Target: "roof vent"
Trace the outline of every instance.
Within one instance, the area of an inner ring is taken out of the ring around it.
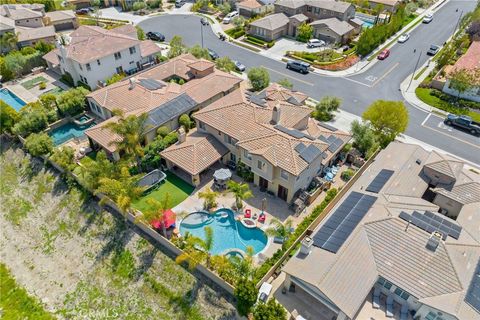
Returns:
[[[426,247],[429,250],[433,252],[435,252],[443,236],[441,232],[437,231],[434,231],[427,242]]]
[[[129,88],[130,90],[134,88],[135,86],[136,79],[133,77],[129,79]]]
[[[308,255],[311,251],[311,250],[313,243],[313,239],[308,236],[301,241],[301,245],[300,252],[305,255]]]
[[[422,162],[420,159],[417,159],[416,162],[419,166]]]

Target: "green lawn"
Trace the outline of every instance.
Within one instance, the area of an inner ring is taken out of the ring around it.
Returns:
[[[175,175],[171,173],[167,173],[167,177],[165,181],[159,186],[155,189],[139,199],[139,200],[133,203],[133,207],[138,210],[143,211],[148,208],[147,199],[153,198],[160,201],[164,198],[166,193],[170,193],[171,203],[171,207],[174,207],[186,199],[193,191],[194,187]]]
[[[450,113],[466,115],[470,116],[474,121],[480,121],[480,114],[475,112],[460,108],[454,106],[445,101],[444,101],[439,98],[435,96],[430,94],[433,89],[425,88],[417,88],[415,91],[418,98],[425,103],[429,105],[445,111]]]
[[[21,84],[24,88],[28,90],[31,89],[42,82],[46,82],[47,81],[44,77],[40,76],[34,78],[21,83]]]
[[[0,263],[0,299],[1,319],[41,319],[55,319],[54,316],[44,310],[42,306],[35,298],[28,295],[27,291],[23,288],[19,287],[7,268],[3,263]]]

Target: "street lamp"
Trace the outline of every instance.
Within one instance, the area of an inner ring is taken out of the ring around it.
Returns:
[[[203,25],[202,21],[200,21],[201,27],[201,45],[203,49],[204,47],[203,32]]]

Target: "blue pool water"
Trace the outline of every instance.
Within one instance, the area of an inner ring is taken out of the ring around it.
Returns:
[[[17,111],[21,109],[26,103],[18,97],[12,92],[6,88],[2,88],[1,90],[0,88],[0,99],[12,107]]]
[[[370,28],[375,25],[374,24],[374,23],[370,21],[363,21],[363,23],[362,27],[365,28]]]
[[[205,233],[204,229],[207,225],[213,229],[213,247],[210,254],[216,255],[224,253],[229,250],[234,249],[239,249],[246,252],[247,246],[252,246],[255,255],[266,247],[268,240],[267,236],[261,229],[257,228],[250,229],[243,226],[241,222],[235,220],[233,210],[226,208],[217,210],[214,214],[203,213],[201,212],[189,214],[180,224],[180,234],[184,235],[188,232],[203,239],[205,238]],[[221,213],[227,213],[228,217],[221,218]]]
[[[61,144],[73,138],[80,137],[84,135],[84,131],[96,124],[93,122],[87,125],[79,126],[74,123],[70,122],[63,125],[49,132],[49,134],[52,138],[56,146]]]

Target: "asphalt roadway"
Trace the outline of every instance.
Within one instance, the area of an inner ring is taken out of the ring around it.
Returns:
[[[476,1],[470,0],[451,0],[435,12],[433,21],[429,24],[421,24],[410,32],[410,38],[406,43],[394,45],[391,49],[391,54],[386,60],[377,62],[366,71],[352,76],[344,77],[331,77],[314,73],[303,75],[286,69],[285,63],[275,60],[227,42],[220,41],[210,27],[203,27],[200,22],[200,17],[193,15],[168,15],[153,17],[138,24],[146,31],[158,31],[165,35],[168,42],[174,35],[180,35],[187,46],[203,43],[204,47],[212,49],[222,56],[227,56],[244,64],[248,68],[262,66],[268,70],[272,81],[288,78],[292,83],[295,89],[303,92],[315,99],[319,99],[327,95],[340,97],[343,101],[341,108],[348,112],[359,115],[374,101],[378,99],[405,101],[399,89],[400,83],[412,73],[418,60],[419,67],[430,58],[425,54],[431,44],[441,45],[452,35],[461,15],[475,9]],[[443,125],[443,119],[411,105],[406,102],[410,116],[409,126],[405,134],[416,139],[475,163],[480,164],[480,138],[456,129],[449,128]]]

